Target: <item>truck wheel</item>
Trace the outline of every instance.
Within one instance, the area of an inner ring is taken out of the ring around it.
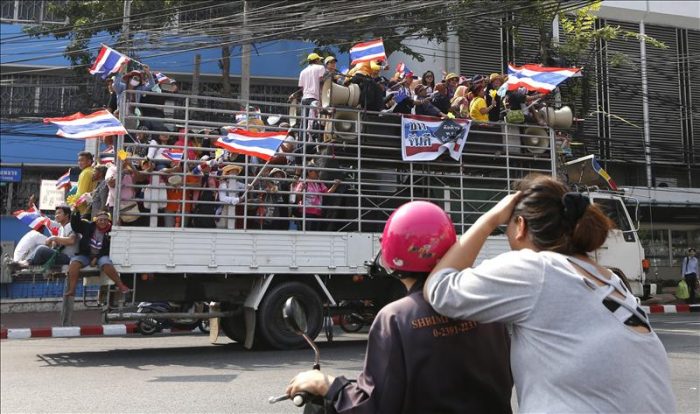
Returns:
[[[307,334],[312,340],[317,337],[323,326],[323,316],[321,299],[314,289],[300,282],[290,282],[277,285],[266,294],[257,311],[257,336],[269,346],[276,349],[292,349],[308,346],[303,338],[288,329],[283,319],[282,311],[285,301],[290,297],[296,297],[300,302],[307,316]]]
[[[245,324],[244,315],[241,311],[241,313],[233,316],[221,318],[219,323],[221,329],[228,338],[238,343],[243,344],[245,340],[245,335],[246,331]],[[233,307],[225,303],[220,306],[223,311],[231,310]]]

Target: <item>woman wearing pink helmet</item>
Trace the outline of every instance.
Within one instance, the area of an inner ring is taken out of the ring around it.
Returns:
[[[436,205],[422,200],[405,204],[395,211],[387,221],[381,240],[381,264],[391,275],[400,279],[408,291],[407,296],[389,304],[380,311],[370,329],[364,368],[356,381],[350,381],[343,376],[333,377],[316,370],[302,372],[293,379],[286,391],[289,396],[304,391],[323,396],[325,404],[339,413],[509,413],[512,384],[509,362],[509,344],[507,330],[501,324],[479,324],[472,321],[450,319],[437,314],[423,298],[421,291],[425,279],[437,262],[456,241],[454,227],[448,215]]]

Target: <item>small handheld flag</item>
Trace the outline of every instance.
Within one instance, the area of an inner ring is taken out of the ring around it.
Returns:
[[[113,164],[115,160],[114,148],[113,146],[109,146],[104,150],[100,152],[99,158],[100,164]]]
[[[352,66],[361,62],[376,60],[386,60],[386,55],[382,39],[379,39],[371,41],[355,44],[349,51]]]
[[[101,79],[106,79],[110,74],[119,72],[122,66],[130,61],[128,57],[107,46],[103,45],[95,61],[89,71],[93,75],[100,75]]]
[[[59,127],[56,135],[66,138],[90,138],[114,135],[124,135],[128,133],[119,120],[106,110],[101,110],[87,115],[83,114],[79,112],[65,117],[47,118],[42,119],[44,123],[51,123]]]
[[[183,158],[183,154],[182,150],[167,150],[162,153],[163,156],[169,160],[174,161],[181,161]]]
[[[232,129],[227,136],[222,136],[215,142],[215,146],[225,149],[232,152],[254,156],[262,159],[268,161],[274,157],[278,149],[287,136],[287,132],[255,132],[242,129]]]
[[[70,178],[70,174],[71,170],[69,169],[67,172],[57,179],[56,184],[56,189],[63,189],[70,188],[71,184]]]
[[[176,82],[174,79],[170,78],[162,73],[160,72],[154,72],[153,74],[157,84],[171,84]]]

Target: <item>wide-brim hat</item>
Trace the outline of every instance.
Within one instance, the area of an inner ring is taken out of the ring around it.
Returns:
[[[176,186],[181,186],[183,181],[181,176],[179,175],[173,175],[169,177],[167,181],[169,185]]]
[[[143,79],[143,76],[141,72],[136,70],[132,70],[134,71],[131,71],[122,76],[122,80],[126,82],[128,82],[129,79],[134,76],[138,76],[141,79]]]
[[[264,132],[264,128],[265,124],[261,119],[255,118],[245,119],[240,121],[236,123],[236,126],[243,127],[248,130],[254,132]]]
[[[272,176],[277,173],[282,173],[286,179],[287,176],[287,173],[283,170],[279,168],[275,168],[270,171],[269,176]]]
[[[489,77],[489,82],[494,82],[495,80],[499,80],[503,81],[503,77],[498,73],[491,73]]]
[[[446,81],[454,78],[459,79],[459,76],[457,74],[453,73],[448,73],[445,78]]]
[[[241,173],[243,169],[244,168],[238,165],[225,165],[221,170],[221,174],[223,175],[227,175],[234,172],[237,175]]]

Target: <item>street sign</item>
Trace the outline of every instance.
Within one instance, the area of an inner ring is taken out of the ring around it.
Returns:
[[[0,167],[0,182],[21,182],[22,175],[22,171],[21,167]]]
[[[65,189],[56,189],[56,184],[57,180],[41,180],[39,207],[42,210],[48,210],[50,211],[55,210],[56,206],[65,204]]]

